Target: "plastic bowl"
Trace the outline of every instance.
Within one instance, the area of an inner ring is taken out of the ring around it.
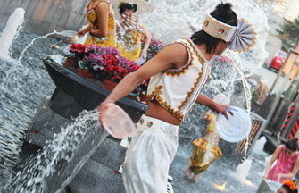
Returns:
[[[58,32],[56,33],[67,38],[71,38],[77,36],[77,31],[69,30],[64,30],[60,32]]]
[[[227,110],[229,111],[227,112],[232,112],[233,114],[228,113],[228,119],[223,115],[222,114],[218,114],[215,125],[215,127],[220,137],[229,142],[234,143],[241,141],[247,137],[250,133],[252,126],[252,122],[249,114],[243,109],[239,107],[235,106],[229,106]]]
[[[119,138],[121,139],[127,137],[131,137],[135,136],[136,132],[136,127],[131,119],[127,113],[121,109],[118,105],[112,104],[110,104],[107,109],[103,112],[103,115],[102,120],[104,129],[111,135],[115,138]]]

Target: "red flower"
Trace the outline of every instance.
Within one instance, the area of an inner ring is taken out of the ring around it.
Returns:
[[[108,59],[110,60],[105,60],[105,64],[108,65],[113,65],[113,60]]]
[[[115,66],[114,70],[118,72],[123,68],[120,66]]]
[[[118,75],[116,75],[112,77],[112,80],[121,80],[121,77]]]
[[[85,53],[86,46],[85,46],[81,44],[72,44],[70,47],[70,52],[75,53],[75,52],[80,53]]]
[[[105,61],[105,65],[117,65],[118,61],[114,55],[106,54],[103,55]]]
[[[112,65],[106,65],[105,70],[106,71],[111,72],[115,70],[115,67]]]

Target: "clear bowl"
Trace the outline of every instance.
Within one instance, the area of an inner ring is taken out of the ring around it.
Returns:
[[[120,138],[131,137],[135,136],[136,132],[136,127],[131,119],[127,113],[121,109],[118,105],[112,104],[110,104],[107,109],[103,112],[103,115],[102,120],[104,129],[115,138]]]
[[[241,141],[247,137],[250,133],[252,127],[252,123],[250,115],[243,109],[239,107],[235,106],[229,106],[227,110],[229,111],[227,112],[232,112],[233,114],[228,113],[228,119],[223,115],[222,114],[218,114],[215,125],[216,130],[220,136],[222,138],[226,141],[233,143],[235,143]]]

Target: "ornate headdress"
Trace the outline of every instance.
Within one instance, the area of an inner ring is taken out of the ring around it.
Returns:
[[[250,48],[255,42],[255,36],[256,34],[253,29],[251,24],[250,24],[246,21],[244,19],[238,20],[238,22],[237,26],[232,26],[218,20],[214,18],[209,14],[207,14],[205,20],[204,20],[202,29],[208,34],[213,37],[221,39],[229,43],[229,49],[240,52],[242,52]]]

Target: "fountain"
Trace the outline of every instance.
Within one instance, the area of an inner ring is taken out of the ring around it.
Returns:
[[[10,50],[13,40],[18,34],[21,28],[21,26],[24,20],[24,16],[25,12],[24,9],[20,8],[17,8],[12,14],[9,18],[5,27],[3,31],[0,35],[0,40],[1,44],[0,51],[0,58],[4,59],[8,61],[13,61],[13,59],[11,57]]]
[[[34,130],[26,135],[37,136],[42,136],[44,131],[51,131],[49,143],[40,142],[41,146],[45,146],[44,151],[40,151],[37,157],[30,159],[32,163],[27,166],[14,178],[16,182],[10,182],[10,187],[16,192],[58,192],[68,185],[79,192],[90,192],[91,188],[104,191],[100,186],[101,184],[112,187],[111,192],[122,192],[121,178],[114,173],[115,167],[119,165],[124,154],[124,149],[114,157],[112,151],[107,150],[106,162],[113,162],[113,167],[108,164],[99,166],[100,155],[105,155],[98,146],[102,143],[110,144],[118,148],[118,143],[109,139],[103,140],[105,136],[95,123],[95,111],[84,112],[70,124],[71,117],[66,117],[71,111],[77,116],[82,109],[71,103],[74,98],[68,98],[69,102],[65,106],[69,111],[65,109],[60,112],[64,115],[59,117],[60,123],[69,123],[61,127],[57,124],[51,128],[51,122],[39,122],[46,130]],[[6,97],[0,105],[4,106],[4,111],[0,110],[0,117],[8,121],[3,128],[7,129],[7,136],[16,134],[10,134],[16,124],[20,132],[16,135],[21,138],[37,110],[43,96],[52,94],[53,87],[41,64],[32,66],[32,57],[28,46],[20,51],[19,60],[23,66],[18,66],[16,73],[27,72],[17,78],[4,76],[5,84],[1,89]],[[239,11],[240,15],[247,18],[257,26],[257,45],[249,52],[237,57],[231,53],[227,53],[238,66],[234,67],[230,62],[213,66],[215,72],[203,93],[212,96],[223,92],[234,97],[238,90],[235,85],[241,82],[245,83],[245,92],[241,85],[238,95],[240,100],[232,102],[247,108],[250,112],[250,97],[249,86],[243,75],[243,71],[250,71],[260,66],[266,54],[264,50],[265,40],[264,36],[267,30],[266,17],[261,19],[260,15],[265,15],[262,8],[252,1],[238,0],[233,0],[234,8]],[[219,160],[207,173],[199,184],[190,184],[183,179],[182,172],[188,164],[190,141],[195,137],[201,134],[201,128],[203,124],[198,117],[204,110],[196,105],[181,129],[181,146],[169,172],[174,178],[173,185],[175,192],[194,192],[200,189],[204,192],[214,192],[213,184],[226,184],[225,189],[232,191],[231,186],[236,186],[239,182],[232,178],[231,165],[224,159]],[[219,2],[215,0],[209,1],[196,1],[188,0],[184,1],[167,2],[161,1],[153,13],[140,16],[144,24],[153,32],[159,31],[158,37],[168,43],[175,39],[192,35],[191,26],[199,30],[203,14],[212,9]],[[50,106],[60,100],[59,96],[65,95],[56,89],[53,95],[53,101],[48,101]],[[95,178],[88,175],[105,175],[106,179],[102,176],[100,183],[94,184]],[[20,146],[20,139],[11,141],[10,147]],[[48,117],[58,118],[56,113],[59,109],[58,106]],[[4,156],[15,157],[8,153],[4,151]],[[77,78],[74,74],[68,73],[69,77]],[[141,113],[144,108],[135,106]],[[13,117],[19,114],[23,116],[19,119]],[[7,72],[6,68],[1,68],[0,72]],[[89,106],[85,109],[93,110],[94,106]],[[88,159],[95,151],[99,153],[94,154],[92,159]],[[37,119],[44,113],[38,112]],[[100,90],[94,87],[92,93]],[[101,171],[96,174],[92,172],[99,169]],[[194,18],[194,13],[199,13],[198,17]],[[156,21],[161,21],[160,25],[156,25]],[[243,192],[252,192],[252,188]],[[19,147],[12,153],[19,152]],[[100,100],[97,100],[93,105],[98,104]],[[4,116],[8,111],[10,116]],[[94,187],[88,187],[89,182]],[[249,162],[245,161],[247,168]],[[256,14],[251,14],[253,9]],[[28,45],[33,45],[34,40]],[[87,101],[92,99],[92,94]],[[79,155],[84,155],[81,160]],[[57,70],[63,70],[62,66]],[[123,103],[129,102],[124,99]],[[186,13],[181,10],[188,10]],[[16,107],[15,111],[11,106]],[[235,191],[240,192],[241,188]],[[80,171],[80,167],[85,168]],[[8,90],[9,85],[12,89]],[[89,164],[84,165],[85,161]],[[14,164],[10,164],[7,168]]]

